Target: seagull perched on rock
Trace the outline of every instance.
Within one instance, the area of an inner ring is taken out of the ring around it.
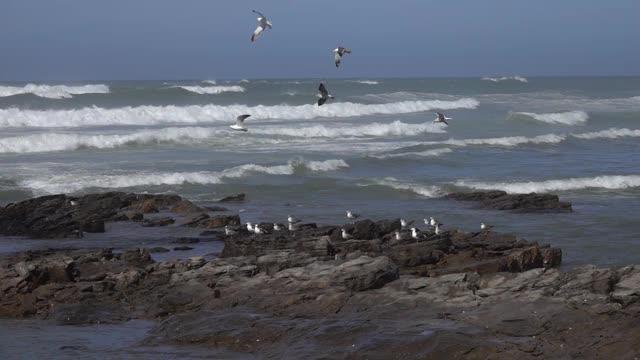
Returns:
[[[275,231],[279,231],[284,230],[284,225],[276,223],[274,223],[273,226],[273,230]]]
[[[434,119],[434,123],[443,123],[447,125],[448,125],[447,120],[451,120],[453,118],[446,117],[443,113],[439,112],[436,112],[437,117],[438,118]]]
[[[317,102],[318,106],[322,106],[328,99],[332,99],[335,97],[331,95],[330,95],[327,90],[324,83],[320,83],[319,88],[320,93],[321,97]]]
[[[293,217],[294,216],[289,215],[288,216],[287,220],[289,224],[293,224],[297,223],[302,221],[301,220]]]
[[[418,240],[422,238],[422,235],[420,234],[418,229],[414,227],[415,228],[411,228],[412,235],[411,233],[412,238]]]
[[[236,118],[236,123],[232,125],[230,125],[230,129],[231,128],[238,131],[243,131],[245,132],[249,130],[245,127],[244,122],[245,119],[251,116],[252,115],[245,114],[243,115],[241,115]]]
[[[343,47],[341,46],[340,46],[332,51],[334,52],[335,64],[336,68],[338,68],[341,62],[343,54],[350,54],[351,52],[351,50]]]
[[[397,231],[395,231],[395,239],[398,241],[402,240],[402,236],[401,232]]]
[[[407,220],[401,219],[400,218],[401,227],[404,228],[409,226],[413,224],[414,222],[414,220],[412,220],[409,222],[405,221]]]
[[[352,212],[349,210],[347,210],[346,213],[347,218],[352,219],[356,219],[360,217],[360,215]]]
[[[289,223],[288,226],[288,230],[291,231],[296,231],[297,229],[294,223]]]
[[[254,228],[254,233],[259,235],[260,234],[268,234],[268,232],[264,229],[261,228],[259,224],[256,224]]]
[[[492,225],[488,225],[484,223],[481,223],[481,227],[480,225],[481,230],[486,231],[488,231],[495,227]]]
[[[441,234],[440,233],[440,227],[444,225],[443,224],[438,222],[436,222],[434,226],[435,227],[434,232],[437,235]]]
[[[233,230],[228,227],[228,225],[226,225],[225,228],[225,235],[229,236],[231,235],[233,235],[237,232]]]
[[[254,42],[264,31],[267,27],[270,29],[272,28],[272,23],[269,21],[267,19],[263,14],[255,10],[251,11],[259,15],[260,16],[256,19],[260,22],[260,24],[256,29],[251,37],[251,42]]]
[[[254,232],[254,228],[253,225],[249,222],[247,222],[246,225],[247,230],[250,232]]]
[[[343,228],[342,230],[341,228],[342,237],[344,240],[348,240],[353,238],[353,236],[347,233],[347,231]]]

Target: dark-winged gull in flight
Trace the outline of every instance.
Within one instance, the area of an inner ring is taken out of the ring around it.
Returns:
[[[272,23],[269,21],[267,19],[263,14],[255,10],[252,10],[252,12],[256,13],[260,16],[256,19],[260,22],[260,24],[256,29],[251,37],[251,42],[254,42],[264,31],[267,27],[270,29],[272,28]]]
[[[447,125],[448,125],[447,120],[451,120],[453,118],[446,117],[443,113],[439,112],[436,112],[437,116],[437,117],[434,121],[434,123],[443,123]]]
[[[343,54],[350,54],[351,52],[351,50],[343,47],[341,46],[337,47],[339,48],[334,49],[334,53],[335,65],[338,68],[341,62]]]
[[[328,93],[328,92],[324,84],[325,83],[320,83],[319,88],[320,93],[321,97],[317,102],[318,106],[322,106],[328,99],[333,99],[334,97]]]
[[[252,115],[245,114],[237,117],[236,122],[235,124],[229,126],[231,128],[238,131],[248,131],[248,130],[244,125],[244,120]]]

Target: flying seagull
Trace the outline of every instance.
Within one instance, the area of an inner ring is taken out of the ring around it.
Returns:
[[[328,93],[324,84],[325,83],[320,83],[319,87],[320,95],[321,93],[321,98],[317,101],[318,106],[322,106],[328,99],[333,99],[334,97]]]
[[[448,125],[447,120],[451,120],[453,118],[446,117],[443,113],[439,112],[436,112],[437,116],[437,117],[434,121],[434,123],[443,123],[447,125]]]
[[[260,22],[260,24],[256,29],[253,34],[251,38],[251,42],[254,42],[263,32],[267,27],[270,29],[272,28],[272,23],[266,19],[266,17],[261,13],[257,11],[253,10],[252,11],[260,16],[256,19]]]
[[[343,47],[341,46],[340,46],[332,51],[336,54],[334,56],[335,60],[335,64],[336,68],[338,68],[341,62],[343,54],[350,54],[351,52],[351,50]]]
[[[244,126],[244,120],[251,116],[252,115],[245,114],[237,117],[236,122],[235,124],[229,126],[231,128],[238,131],[243,131],[245,132],[249,130]]]

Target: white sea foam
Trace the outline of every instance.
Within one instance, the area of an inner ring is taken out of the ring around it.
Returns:
[[[551,113],[545,113],[517,112],[513,114],[518,115],[522,115],[542,122],[554,124],[573,125],[582,124],[586,122],[589,117],[587,113],[583,111],[567,111],[569,112]]]
[[[251,82],[247,79],[242,79],[237,82],[241,83],[247,83]]]
[[[378,81],[370,80],[349,80],[349,82],[357,83],[361,84],[372,85],[376,85],[380,83]]]
[[[524,77],[518,76],[505,76],[501,77],[483,77],[482,80],[496,82],[509,81],[509,80],[513,81],[517,81],[525,83],[529,82],[527,81],[529,80]]]
[[[453,150],[449,148],[441,148],[437,149],[426,150],[419,152],[407,152],[390,154],[374,155],[368,155],[371,157],[382,159],[388,158],[403,157],[411,156],[430,157],[434,157],[441,156],[448,153],[451,153]]]
[[[555,143],[559,143],[565,140],[567,136],[552,134],[547,134],[534,137],[517,136],[507,137],[490,138],[468,139],[452,139],[436,142],[423,143],[429,145],[431,144],[460,146],[479,145],[502,146],[510,147],[525,144],[536,144]]]
[[[23,94],[33,94],[40,97],[55,99],[70,98],[74,95],[89,94],[105,94],[110,92],[109,87],[106,85],[101,84],[91,85],[92,84],[78,86],[56,85],[46,85],[28,84],[22,87],[14,86],[0,86],[0,97],[5,97]]]
[[[392,177],[387,177],[383,179],[377,179],[373,181],[373,185],[384,186],[392,188],[398,190],[409,191],[414,193],[425,197],[432,198],[440,197],[444,195],[442,189],[436,186],[421,185],[403,181],[397,179]],[[361,186],[368,186],[372,184],[361,184]]]
[[[594,132],[585,133],[577,134],[573,134],[574,137],[582,139],[591,139],[606,138],[613,139],[621,137],[640,137],[640,129],[632,130],[625,128],[620,129],[616,128],[610,128],[610,129]]]
[[[70,174],[51,176],[44,179],[33,179],[22,181],[20,186],[42,193],[69,193],[92,188],[100,188],[113,189],[146,186],[194,184],[219,184],[228,179],[248,177],[253,174],[286,175],[292,175],[297,171],[325,172],[338,170],[350,166],[343,160],[337,159],[322,161],[315,161],[293,160],[284,165],[266,166],[254,164],[247,164],[227,169],[217,172],[140,172],[133,174],[103,175],[93,174]]]
[[[68,151],[83,148],[91,148],[104,149],[136,144],[145,144],[189,141],[206,139],[220,132],[210,128],[197,127],[171,128],[154,130],[145,130],[123,135],[116,134],[110,135],[92,135],[61,133],[47,133],[4,138],[0,139],[0,153],[26,153]]]
[[[282,135],[294,137],[305,137],[309,138],[326,137],[332,138],[337,137],[385,136],[410,136],[425,133],[443,133],[444,131],[441,127],[432,123],[416,124],[408,124],[397,120],[391,123],[372,123],[364,125],[350,126],[342,126],[338,127],[332,126],[318,125],[302,127],[289,127],[273,126],[251,129],[251,133],[270,135]]]
[[[215,85],[218,83],[214,80],[204,80],[201,82],[206,83],[211,85]]]
[[[511,193],[525,193],[538,192],[561,191],[587,189],[591,188],[613,190],[640,187],[640,175],[603,175],[603,176],[579,178],[573,178],[554,180],[505,183],[506,182],[494,183],[478,182],[458,181],[455,185],[460,186],[483,190],[502,190]]]
[[[400,114],[427,111],[434,109],[456,109],[460,108],[473,109],[479,104],[475,99],[464,98],[454,101],[407,101],[384,104],[336,103],[320,106],[310,104],[295,106],[285,105],[263,106],[230,105],[224,106],[217,105],[170,106],[145,106],[108,109],[97,107],[93,107],[69,110],[22,110],[14,108],[0,109],[0,127],[75,127],[117,125],[150,125],[168,123],[190,124],[234,121],[238,114],[247,113],[252,115],[252,119],[279,119],[283,120],[304,119],[311,119],[321,117],[353,117],[380,114]]]
[[[226,92],[244,92],[245,88],[238,86],[208,86],[204,87],[200,86],[175,86],[173,87],[181,88],[188,91],[199,94],[218,94]]]

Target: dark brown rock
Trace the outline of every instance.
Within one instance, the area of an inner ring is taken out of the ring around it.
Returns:
[[[241,218],[237,215],[219,215],[201,220],[197,224],[198,227],[211,228],[219,228],[230,225],[231,226],[236,226],[241,224]]]
[[[171,212],[176,213],[180,213],[184,214],[189,213],[193,213],[202,212],[206,210],[202,208],[197,206],[188,200],[181,200],[175,204],[170,210]]]
[[[462,201],[472,201],[479,202],[483,208],[487,208],[499,210],[508,210],[519,213],[532,213],[539,212],[543,213],[554,212],[571,212],[572,208],[571,204],[567,202],[560,202],[558,195],[533,193],[527,194],[509,194],[503,191],[483,191],[467,193],[450,193],[444,197]]]
[[[176,221],[172,218],[168,217],[158,217],[160,218],[147,219],[146,218],[142,224],[142,226],[148,227],[152,227],[165,226],[173,224]]]
[[[229,196],[223,198],[217,201],[220,202],[241,202],[245,200],[245,195],[244,193],[240,193],[240,194]]]

